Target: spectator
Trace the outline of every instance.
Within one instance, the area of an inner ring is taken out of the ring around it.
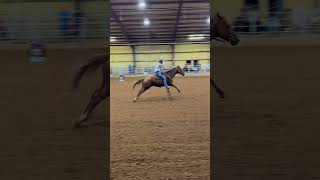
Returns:
[[[281,0],[269,0],[269,9],[270,15],[268,16],[272,17],[279,18],[281,17],[280,11],[281,13],[283,10],[283,1]]]
[[[71,29],[73,30],[73,35],[78,36],[80,35],[81,24],[83,15],[80,11],[76,11],[78,12],[73,13],[73,21]]]
[[[70,13],[67,11],[61,11],[59,14],[60,28],[61,34],[65,36],[69,34],[70,34],[69,30],[71,18],[70,17]]]
[[[247,11],[247,17],[249,24],[249,31],[252,32],[257,32],[258,17],[259,11],[259,0],[245,0],[245,5],[244,3],[245,11],[246,13]]]
[[[283,19],[284,15],[282,12],[283,12],[283,4],[282,0],[269,0],[269,18],[265,23],[266,30],[270,32],[278,32],[282,30],[283,30],[281,19]]]
[[[7,34],[7,30],[3,21],[0,20],[0,40],[2,40],[6,39]]]

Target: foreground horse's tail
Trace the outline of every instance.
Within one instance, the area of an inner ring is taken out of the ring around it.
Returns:
[[[145,80],[143,79],[139,79],[141,80],[137,80],[133,86],[133,91],[135,89],[136,85],[137,85],[143,82]]]
[[[100,67],[104,65],[106,65],[108,59],[107,55],[103,54],[104,55],[99,55],[93,58],[89,63],[84,65],[80,67],[75,76],[73,80],[73,89],[76,89],[78,86],[81,79],[86,72],[91,72],[95,71]]]

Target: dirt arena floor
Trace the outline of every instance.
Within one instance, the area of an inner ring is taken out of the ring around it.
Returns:
[[[131,90],[133,84],[137,78],[127,78],[125,82],[121,82],[116,78],[111,78],[111,107],[110,111],[111,119],[111,178],[127,180],[132,179],[150,179],[154,180],[161,179],[210,179],[210,111],[210,96],[209,76],[197,77],[180,77],[176,76],[175,83],[181,90],[183,94],[179,94],[175,89],[171,89],[173,100],[169,102],[164,88],[158,88],[154,87],[145,92],[141,97],[139,102],[133,103],[132,101],[141,85],[139,85],[133,93]]]
[[[135,104],[130,103],[135,93],[131,93],[132,78],[122,83],[117,80],[112,80],[111,92],[117,93],[111,99],[111,143],[112,152],[111,170],[113,179],[156,179],[160,176],[164,179],[209,179],[209,157],[212,165],[214,178],[220,180],[236,180],[240,179],[259,180],[282,180],[320,179],[319,171],[320,165],[319,153],[320,149],[319,137],[320,117],[319,104],[320,94],[319,47],[244,47],[240,48],[213,48],[217,65],[216,76],[218,82],[228,94],[228,98],[224,100],[218,99],[213,91],[211,110],[212,121],[211,138],[209,134],[208,110],[209,106],[209,93],[208,78],[196,82],[197,77],[176,78],[176,82],[184,94],[173,93],[174,101],[167,101],[163,89],[152,89],[141,97],[141,101]],[[48,51],[48,63],[40,65],[28,64],[26,51],[1,51],[0,82],[1,114],[0,139],[0,179],[43,180],[95,179],[100,180],[106,175],[108,153],[105,124],[100,121],[106,119],[105,106],[99,106],[91,121],[91,126],[77,130],[72,129],[73,122],[78,117],[91,92],[99,82],[94,74],[84,79],[77,93],[71,94],[70,83],[75,67],[100,50],[82,51],[62,50]],[[211,139],[213,153],[209,155],[209,143]],[[190,86],[195,82],[196,87]]]
[[[319,138],[320,116],[319,105],[320,94],[319,47],[244,47],[240,48],[212,48],[216,61],[216,79],[228,94],[228,99],[224,100],[218,99],[215,94],[211,110],[213,125],[211,139],[214,138],[213,151],[211,165],[214,170],[214,178],[218,180],[237,180],[241,179],[252,180],[279,180],[288,179],[292,180],[311,179],[320,179],[320,158],[319,154],[320,148]]]
[[[47,63],[43,64],[29,64],[26,50],[0,50],[1,63],[0,80],[0,104],[1,108],[0,145],[0,179],[5,180],[9,179],[20,180],[62,180],[81,179],[86,180],[91,179],[100,180],[106,178],[107,163],[108,151],[107,153],[106,124],[106,108],[105,104],[100,105],[93,116],[89,127],[73,130],[73,123],[79,116],[81,111],[87,102],[90,94],[100,81],[100,74],[92,74],[88,78],[84,78],[80,85],[79,91],[73,94],[71,91],[71,81],[75,68],[86,61],[94,54],[102,51],[95,49],[90,50],[48,50],[48,56]]]

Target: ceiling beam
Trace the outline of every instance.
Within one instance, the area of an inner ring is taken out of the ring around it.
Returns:
[[[184,23],[196,23],[203,24],[203,23],[209,15],[208,13],[206,17],[205,16],[200,18],[190,18],[186,19],[182,18],[179,20]],[[175,24],[176,20],[176,19],[171,18],[163,19],[158,19],[152,18],[154,24],[155,23],[159,24],[163,23],[161,24],[168,23]],[[122,22],[134,24],[141,24],[141,22],[137,21],[143,18],[141,17],[138,19],[132,19],[122,20]],[[115,23],[117,22],[111,21],[111,23]]]
[[[209,8],[204,11],[185,11],[183,14],[183,15],[195,17],[202,16],[208,16],[210,14],[210,10]],[[164,17],[170,17],[175,18],[176,14],[176,11],[172,12],[168,12],[164,14],[163,15],[163,11],[158,13],[156,12],[152,12],[152,15],[151,13],[150,17],[154,17],[158,19],[162,19]],[[134,18],[143,16],[145,14],[142,12],[122,12],[122,15],[120,15],[124,18]],[[159,16],[160,15],[162,16]]]
[[[184,0],[180,0],[179,3],[179,5],[176,17],[176,21],[173,34],[173,42],[175,42],[178,28],[180,20],[181,15],[181,11],[183,4]]]
[[[196,28],[198,29],[184,29],[178,30],[180,31],[176,33],[179,34],[184,33],[187,34],[194,33],[201,34],[205,34],[210,33],[210,30],[203,30]],[[153,33],[170,33],[172,38],[172,30],[170,29],[165,29],[167,30],[162,30],[150,31]],[[145,30],[136,30],[129,32],[133,34],[136,33],[147,33],[147,31]],[[111,34],[115,33],[119,33],[119,31],[116,31],[111,29]]]
[[[124,26],[120,20],[119,16],[118,16],[114,10],[113,10],[111,6],[110,10],[111,8],[111,14],[114,20],[117,22],[121,29],[123,34],[129,43],[131,42],[131,40],[130,35],[129,35],[127,30]]]
[[[130,5],[135,6],[136,4],[136,2],[134,1],[132,2],[114,2],[112,3],[111,1],[111,6],[132,6]],[[176,1],[153,1],[149,2],[149,4],[154,5],[162,5],[175,4],[178,2]],[[207,0],[191,0],[193,1],[188,1],[185,3],[192,4],[197,3],[195,4],[202,3],[209,3],[209,1]]]

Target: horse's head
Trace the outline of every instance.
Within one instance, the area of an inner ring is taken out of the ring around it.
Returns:
[[[236,34],[233,32],[232,28],[229,24],[225,19],[225,18],[221,16],[217,13],[213,19],[213,24],[212,22],[211,29],[213,34],[211,34],[211,38],[220,38],[228,42],[233,46],[238,44],[239,40]]]
[[[180,66],[175,67],[177,68],[177,73],[181,74],[183,77],[185,74],[183,70]]]

